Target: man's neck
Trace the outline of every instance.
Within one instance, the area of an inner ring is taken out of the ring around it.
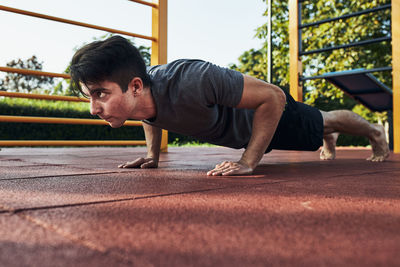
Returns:
[[[151,92],[150,87],[146,87],[143,91],[143,111],[147,116],[148,117],[147,119],[155,118],[157,115],[157,108],[155,103],[154,98]]]

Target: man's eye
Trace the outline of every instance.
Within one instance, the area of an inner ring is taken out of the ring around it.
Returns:
[[[104,97],[105,95],[105,93],[100,91],[99,90],[96,94],[97,97],[100,98]]]

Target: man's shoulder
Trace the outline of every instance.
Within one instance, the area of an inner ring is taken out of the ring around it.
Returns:
[[[156,65],[147,67],[147,71],[150,73],[152,73],[156,71],[163,70],[161,71],[174,70],[180,69],[183,67],[189,65],[194,65],[211,64],[203,60],[197,59],[176,59],[178,60],[174,60],[166,64]]]

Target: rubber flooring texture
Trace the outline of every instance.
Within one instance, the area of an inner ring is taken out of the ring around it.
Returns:
[[[209,177],[204,174],[222,160],[237,160],[243,152],[219,147],[203,148],[169,148],[169,152],[162,154],[159,169],[117,169],[118,164],[143,156],[146,148],[3,148],[0,152],[0,266],[400,266],[400,154],[391,155],[387,162],[379,163],[367,162],[370,151],[366,149],[338,149],[336,161],[320,161],[318,152],[274,151],[265,156],[253,175],[238,177]]]

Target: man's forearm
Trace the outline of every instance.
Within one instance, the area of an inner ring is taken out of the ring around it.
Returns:
[[[214,169],[207,172],[207,175],[236,175],[251,174],[257,166],[269,145],[274,135],[285,106],[286,101],[286,97],[283,91],[278,87],[247,75],[243,75],[244,80],[243,90],[241,99],[235,108],[242,109],[249,109],[254,110],[252,129],[252,134],[246,149],[241,158],[238,162],[226,161],[216,165]]]
[[[152,158],[158,162],[160,153],[161,139],[162,133],[162,129],[150,125],[143,122],[143,126],[145,134],[146,143],[147,149],[147,157],[148,157]]]
[[[246,164],[253,169],[256,167],[263,156],[271,141],[283,112],[284,105],[278,103],[282,103],[282,101],[278,99],[272,101],[277,101],[277,105],[271,105],[271,103],[265,103],[261,105],[255,110],[253,119],[252,134],[248,145],[240,160]]]

